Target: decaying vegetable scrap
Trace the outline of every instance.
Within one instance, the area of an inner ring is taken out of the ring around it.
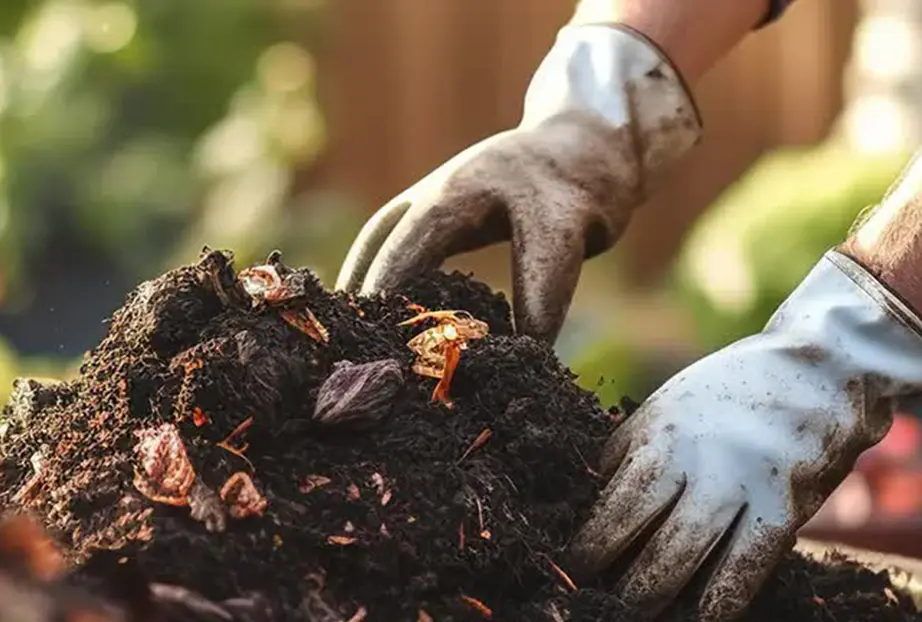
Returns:
[[[331,374],[321,386],[318,393],[313,417],[315,421],[326,425],[347,423],[358,424],[369,424],[379,421],[389,413],[396,397],[404,384],[404,374],[400,363],[394,359],[385,359],[362,364],[355,364],[350,361],[344,360],[335,363]]]
[[[412,367],[416,374],[439,379],[431,398],[451,408],[452,402],[448,394],[453,375],[460,360],[461,352],[467,349],[469,341],[487,336],[489,332],[488,323],[475,319],[468,311],[450,310],[443,311],[424,311],[410,319],[400,323],[399,326],[408,326],[417,324],[427,320],[436,320],[436,326],[425,330],[411,339],[407,345],[418,356]]]

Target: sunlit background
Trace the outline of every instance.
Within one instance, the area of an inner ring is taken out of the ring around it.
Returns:
[[[203,244],[234,249],[240,263],[258,260],[277,247],[292,264],[311,266],[330,286],[352,238],[375,207],[462,148],[517,121],[528,77],[573,9],[573,0],[233,0],[169,3],[135,0],[3,0],[0,4],[0,401],[17,375],[67,377],[106,330],[106,319],[136,283],[195,258]],[[587,264],[558,352],[607,405],[627,394],[640,400],[672,373],[709,351],[757,330],[826,249],[842,238],[857,215],[881,196],[922,138],[922,8],[917,0],[801,0],[781,23],[751,38],[695,89],[708,131],[704,144],[668,178],[659,195],[642,209],[619,248]],[[901,549],[922,540],[922,441],[916,416],[909,406],[886,443],[863,462],[863,469],[851,479],[815,524],[863,544]],[[505,246],[450,261],[503,290],[509,285]]]

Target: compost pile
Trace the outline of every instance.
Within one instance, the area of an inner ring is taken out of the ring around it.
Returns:
[[[87,355],[78,380],[53,385],[20,379],[0,421],[0,505],[35,515],[62,544],[75,570],[70,581],[98,589],[129,566],[146,581],[182,586],[215,602],[260,602],[264,619],[320,622],[496,620],[534,622],[627,620],[605,578],[595,585],[574,585],[561,564],[562,550],[589,512],[603,482],[593,469],[604,442],[626,413],[602,409],[592,394],[579,388],[548,346],[513,333],[507,300],[465,275],[433,272],[386,296],[361,298],[326,291],[309,270],[287,268],[275,252],[264,265],[237,273],[230,253],[206,250],[198,262],[139,285],[113,317],[107,337]],[[922,619],[886,577],[840,559],[812,561],[793,553],[772,576],[752,607],[747,620],[898,621]],[[463,309],[455,315],[419,313]]]

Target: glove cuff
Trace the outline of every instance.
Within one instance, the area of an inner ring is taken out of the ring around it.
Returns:
[[[606,125],[629,132],[638,151],[642,171],[653,171],[679,158],[701,139],[702,122],[694,99],[675,67],[662,50],[641,34],[622,25],[589,25],[567,26],[560,30],[554,45],[537,70],[527,90],[521,127],[527,128],[536,126],[561,115],[590,114],[604,121]]]

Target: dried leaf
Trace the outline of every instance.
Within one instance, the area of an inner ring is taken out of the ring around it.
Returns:
[[[306,476],[299,487],[299,491],[303,494],[308,494],[314,490],[325,486],[331,483],[331,479],[322,475],[312,474]]]
[[[189,502],[188,495],[196,479],[196,475],[178,430],[173,424],[165,423],[156,428],[142,430],[136,434],[141,439],[135,449],[139,457],[140,465],[135,471],[134,486],[144,496],[154,502],[177,506],[186,506]]]
[[[400,363],[393,359],[385,359],[362,364],[354,364],[349,361],[341,361],[336,363],[331,374],[319,389],[313,417],[315,421],[327,425],[347,423],[368,425],[377,422],[389,414],[395,399],[405,382],[403,371]]]
[[[355,537],[335,535],[330,535],[332,536],[328,536],[327,541],[332,544],[343,546],[347,546],[355,543],[357,539]]]
[[[310,337],[316,341],[323,343],[329,343],[329,332],[314,315],[309,308],[305,307],[299,310],[291,309],[282,311],[281,315],[287,323]]]
[[[230,514],[233,518],[241,519],[253,516],[262,516],[267,508],[268,502],[255,486],[249,475],[243,472],[237,472],[231,476],[223,486],[220,492],[220,497],[229,507]]]

